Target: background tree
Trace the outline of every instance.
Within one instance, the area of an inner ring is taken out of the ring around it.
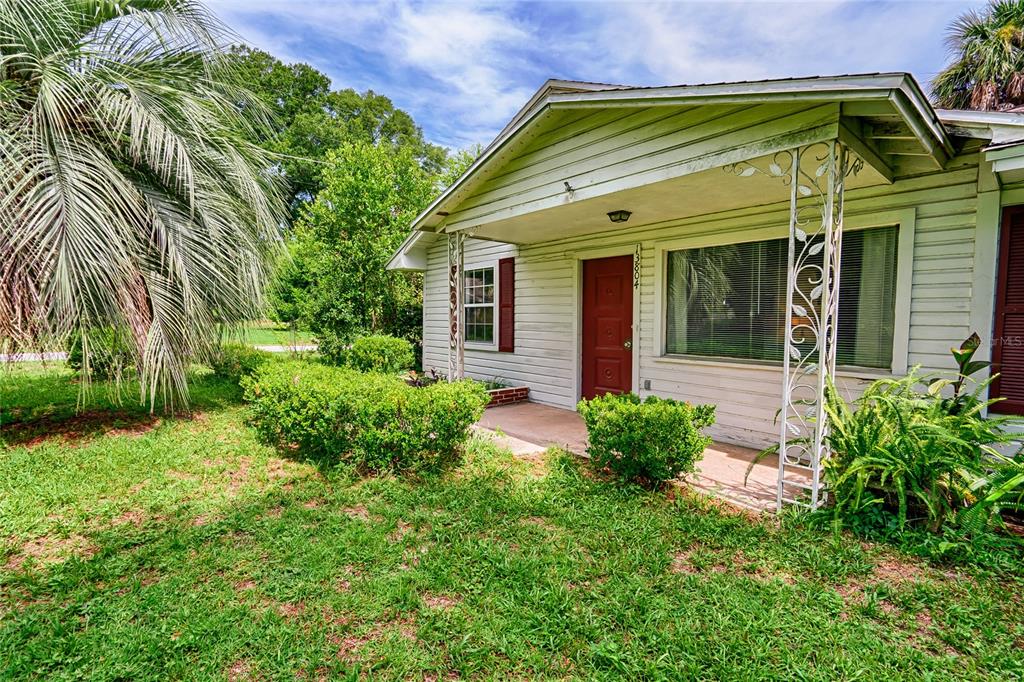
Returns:
[[[99,330],[121,333],[135,352],[144,394],[150,398],[187,398],[186,367],[211,349],[218,325],[251,320],[262,308],[265,281],[281,248],[279,229],[284,213],[278,187],[265,171],[273,164],[266,152],[248,140],[270,134],[267,108],[241,87],[225,56],[228,30],[193,0],[0,0],[0,240],[0,338],[9,349],[80,335],[84,362],[88,366],[90,338]]]
[[[360,333],[385,333],[417,340],[420,335],[421,276],[385,270],[386,263],[407,233],[410,222],[435,193],[435,179],[421,164],[410,147],[359,141],[346,143],[328,154],[323,173],[323,187],[314,201],[304,207],[296,227],[293,278],[310,284],[304,302],[298,303],[325,356],[336,356],[340,348]]]
[[[935,78],[932,88],[933,95],[940,107],[949,108],[985,110],[1006,110],[1024,104],[1024,0],[1003,0],[990,3],[984,11],[968,11],[956,19],[951,26],[947,40],[953,62]]]
[[[348,142],[364,142],[409,148],[427,171],[439,171],[448,156],[444,149],[425,141],[422,132],[408,113],[394,107],[390,99],[371,90],[361,94],[351,89],[331,90],[328,76],[305,64],[285,64],[268,53],[246,47],[235,47],[231,57],[246,80],[268,107],[276,111],[278,124],[273,136],[253,139],[279,155],[280,166],[289,188],[288,200],[296,215],[301,204],[312,200],[323,187],[321,173],[328,153]]]

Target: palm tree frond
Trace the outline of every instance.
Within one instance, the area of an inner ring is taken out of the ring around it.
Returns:
[[[187,402],[187,366],[210,352],[218,325],[235,325],[259,313],[268,272],[283,250],[279,232],[286,213],[270,155],[244,140],[255,129],[270,131],[270,115],[235,77],[225,56],[233,35],[200,4],[191,0],[0,0],[0,151],[5,161],[0,168],[0,338],[7,350],[80,335],[85,355],[91,330],[112,328],[134,344],[144,398],[152,405]]]

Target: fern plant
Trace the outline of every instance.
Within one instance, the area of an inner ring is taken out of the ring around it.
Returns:
[[[969,532],[976,533],[1000,519],[1003,512],[1024,512],[1024,454],[1019,452],[1013,457],[997,456],[990,471],[986,474],[978,477],[972,487],[978,496],[977,502],[959,514],[957,521]]]
[[[827,384],[823,413],[830,426],[825,446],[831,454],[823,463],[823,476],[831,495],[833,516],[837,525],[876,526],[892,518],[901,530],[909,523],[923,522],[934,533],[950,520],[973,532],[989,525],[1003,510],[1024,510],[1024,460],[1018,434],[1008,427],[1018,422],[1014,418],[985,414],[995,401],[983,397],[995,376],[978,382],[971,377],[990,365],[973,358],[982,341],[974,333],[957,348],[950,349],[957,368],[952,375],[922,374],[917,366],[905,377],[873,381],[856,401],[844,400],[831,381]],[[776,445],[762,452],[753,462],[778,451]],[[796,438],[790,443],[807,442]]]
[[[830,385],[824,410],[831,426],[827,444],[833,455],[824,463],[824,477],[834,497],[834,512],[837,518],[861,514],[868,505],[880,505],[895,508],[900,529],[910,521],[923,521],[931,531],[938,531],[947,519],[967,509],[979,499],[977,480],[986,470],[988,462],[1000,457],[998,446],[1013,442],[1014,436],[1006,430],[1007,417],[984,418],[985,409],[995,401],[981,399],[991,379],[982,381],[970,392],[962,392],[954,399],[942,396],[943,381],[934,381],[934,377],[922,377],[916,368],[903,378],[877,380],[850,406]]]

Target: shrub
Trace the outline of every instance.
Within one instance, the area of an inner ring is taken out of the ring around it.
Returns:
[[[215,375],[238,383],[245,376],[250,376],[260,367],[272,359],[272,354],[240,343],[226,343],[218,347],[213,353],[210,363]]]
[[[317,350],[323,361],[331,365],[339,366],[344,365],[350,344],[344,341],[338,336],[331,334],[316,334]]]
[[[965,390],[970,376],[988,365],[971,359],[980,342],[974,334],[958,349],[951,349],[959,370],[951,377],[919,374],[918,367],[900,379],[881,379],[871,384],[851,406],[829,385],[824,410],[831,423],[827,445],[832,454],[824,463],[825,482],[833,494],[835,520],[864,530],[887,525],[895,514],[895,526],[901,530],[910,522],[922,522],[931,532],[938,532],[946,522],[970,517],[973,526],[984,516],[975,505],[998,506],[1009,501],[1012,493],[989,495],[993,483],[998,481],[1012,489],[1013,474],[992,476],[1004,467],[1012,467],[1014,461],[1001,456],[997,448],[1013,442],[1016,437],[1006,429],[1009,419],[992,415],[984,416],[985,409],[996,401],[985,401],[980,398],[992,379],[976,383],[974,390]]]
[[[365,372],[375,372],[391,374],[396,374],[410,369],[414,363],[414,358],[412,344],[404,339],[383,335],[374,335],[359,338],[352,345],[345,354],[345,365],[353,369]]]
[[[77,332],[69,339],[67,365],[76,372],[83,373],[88,363],[88,373],[90,377],[116,378],[135,366],[136,358],[134,345],[124,335],[111,328],[99,328],[88,331],[83,342],[83,335]],[[88,362],[87,364],[84,349],[88,347]]]
[[[589,438],[588,452],[593,466],[600,470],[610,470],[618,479],[650,485],[659,484],[695,469],[695,464],[712,440],[699,431],[714,423],[714,405],[693,406],[687,403],[651,396],[642,402],[635,394],[608,395],[579,403],[578,409],[586,424]]]
[[[487,398],[484,389],[475,382],[441,382],[422,388],[411,387],[398,377],[378,373],[366,374],[349,369],[299,362],[265,364],[250,378],[243,380],[246,398],[251,404],[252,422],[262,438],[275,446],[294,449],[304,457],[326,464],[345,462],[367,471],[440,469],[457,461],[468,438],[470,425],[480,418]]]

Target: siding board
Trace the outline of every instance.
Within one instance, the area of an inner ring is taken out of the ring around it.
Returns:
[[[530,400],[571,409],[576,401],[576,254],[590,250],[643,244],[639,304],[639,328],[634,335],[640,349],[638,392],[718,405],[718,421],[709,433],[719,440],[761,447],[777,441],[778,431],[774,421],[781,395],[781,369],[774,367],[667,362],[655,357],[654,317],[660,306],[654,297],[654,243],[687,236],[717,234],[739,240],[752,230],[769,228],[784,231],[789,212],[786,203],[778,202],[650,225],[631,225],[620,230],[538,244],[518,246],[468,239],[466,266],[507,257],[516,257],[515,353],[466,349],[466,373],[475,378],[501,377],[514,384],[530,386]],[[925,371],[951,368],[948,350],[969,334],[974,260],[974,241],[977,204],[977,152],[955,158],[947,172],[934,172],[896,180],[892,185],[850,190],[846,196],[846,216],[864,216],[914,207],[917,213],[910,307],[908,365],[921,364]],[[629,151],[628,172],[639,174],[669,158],[678,160],[691,139],[668,130],[670,123],[685,121],[692,111],[669,116],[643,109],[623,116],[620,111],[582,117],[537,140],[522,161],[514,162],[486,183],[468,203],[463,218],[514,205],[516,201],[548,196],[556,175],[589,169],[594,182],[605,181],[623,170],[623,163],[608,163],[630,149],[620,142],[630,139],[644,150]],[[447,308],[446,249],[443,238],[429,248],[424,288],[424,367],[444,371],[447,365]],[[844,375],[837,380],[844,395],[857,396],[867,380]],[[647,138],[640,124],[656,126],[664,135]],[[632,121],[613,135],[617,120]],[[644,380],[652,382],[650,392],[642,389]],[[535,162],[541,172],[530,171]]]

